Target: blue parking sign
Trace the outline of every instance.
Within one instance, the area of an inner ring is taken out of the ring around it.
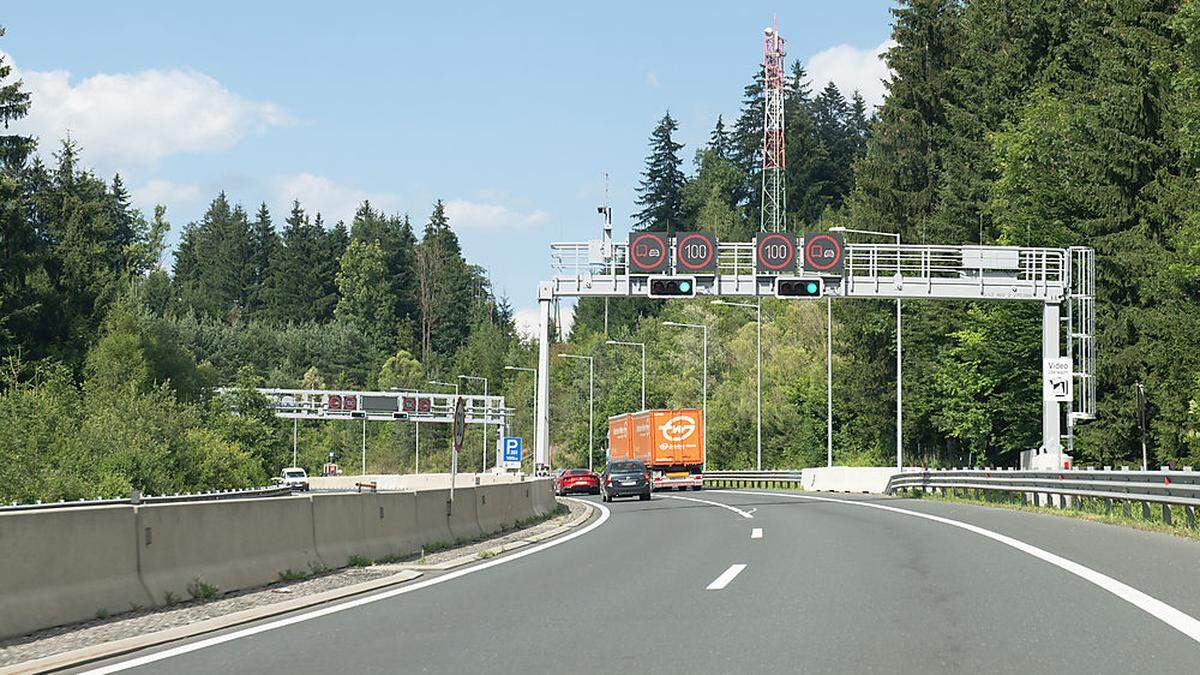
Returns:
[[[514,462],[519,463],[522,457],[523,441],[521,437],[504,437],[502,440],[502,457],[504,462]]]

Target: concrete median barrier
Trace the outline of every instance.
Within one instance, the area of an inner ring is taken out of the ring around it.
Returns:
[[[494,532],[513,526],[516,520],[526,516],[517,516],[513,506],[514,500],[523,501],[525,490],[519,490],[520,486],[506,485],[493,485],[474,488],[476,513],[480,529],[486,533]]]
[[[314,544],[318,556],[325,566],[338,567],[346,565],[353,555],[366,555],[364,549],[366,541],[367,500],[374,495],[343,494],[313,494],[311,498]]]
[[[809,491],[821,491],[880,494],[885,491],[890,478],[899,472],[895,468],[883,467],[855,467],[835,466],[831,467],[805,468],[802,472],[802,488]],[[914,469],[904,469],[909,472]]]
[[[416,515],[416,538],[420,546],[427,546],[434,543],[451,543],[455,539],[449,528],[449,520],[447,503],[449,499],[449,489],[420,491],[415,493]]]
[[[554,495],[553,480],[548,478],[542,478],[527,482],[534,515],[544,515],[550,513],[556,509],[558,505]]]
[[[531,516],[549,513],[555,508],[551,480],[541,479],[456,488],[453,513],[447,513],[448,489],[352,494],[323,494],[217,501],[65,508],[0,513],[0,638],[144,606],[169,604],[209,592],[197,580],[224,593],[279,581],[281,572],[308,574],[317,569],[342,567],[356,554],[373,560],[419,552],[424,547],[486,536]]]
[[[417,497],[415,493],[385,493],[372,495],[361,495],[365,539],[360,547],[362,554],[374,560],[392,556],[403,556],[419,552],[422,543],[417,536]]]
[[[45,627],[94,618],[97,614],[125,612],[133,605],[150,605],[152,600],[138,578],[135,517],[132,506],[66,508],[43,511],[0,513],[0,637],[21,634]]]
[[[293,497],[165,504],[138,507],[141,572],[144,584],[160,604],[170,592],[177,599],[189,599],[188,584],[199,578],[223,591],[251,587],[279,580],[280,573],[288,570],[305,573],[321,563],[314,544],[313,506],[309,497]]]
[[[478,488],[473,487],[467,488],[455,488],[453,505],[450,515],[448,525],[454,540],[470,540],[478,538],[484,533],[479,524],[476,507],[477,499],[475,493]]]

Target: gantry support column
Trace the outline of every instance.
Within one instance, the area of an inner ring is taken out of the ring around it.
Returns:
[[[1043,437],[1042,444],[1045,452],[1055,460],[1057,469],[1063,468],[1059,402],[1045,399],[1045,391],[1046,383],[1043,381],[1043,420]],[[1044,359],[1052,359],[1060,357],[1060,305],[1048,302],[1043,304],[1043,321],[1042,334]],[[1043,380],[1045,377],[1045,370],[1043,366]]]
[[[549,425],[548,415],[549,407],[549,367],[550,353],[549,330],[550,305],[553,298],[553,289],[551,284],[543,282],[539,286],[539,314],[538,339],[539,343],[537,376],[536,429],[535,474],[548,473],[550,468]]]

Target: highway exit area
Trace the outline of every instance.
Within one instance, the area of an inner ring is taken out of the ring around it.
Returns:
[[[405,592],[314,617],[303,613],[250,627],[251,635],[230,639],[246,628],[93,666],[109,673],[140,662],[134,672],[204,673],[221,672],[797,672],[1194,672],[1200,653],[1193,617],[1200,616],[1200,592],[1192,582],[1200,544],[1164,535],[1065,518],[974,506],[865,496],[708,490],[702,492],[656,493],[652,502],[622,501],[602,506],[608,513],[571,538],[510,559],[487,560],[453,578]]]

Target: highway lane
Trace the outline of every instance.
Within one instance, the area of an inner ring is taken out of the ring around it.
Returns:
[[[146,664],[136,672],[460,672],[483,669],[501,672],[711,672],[750,671],[859,672],[877,670],[908,672],[1195,672],[1200,655],[1197,643],[1140,609],[1082,579],[1016,549],[945,524],[854,505],[772,494],[713,491],[658,496],[651,502],[616,502],[609,519],[591,532],[546,550],[427,588]],[[1200,556],[1200,545],[1167,536],[1060,518],[962,505],[850,496],[838,498],[881,503],[970,522],[1050,550],[1150,593],[1195,616],[1200,616],[1200,592],[1187,589]],[[689,500],[705,499],[732,509]],[[707,589],[728,575],[720,589]]]

